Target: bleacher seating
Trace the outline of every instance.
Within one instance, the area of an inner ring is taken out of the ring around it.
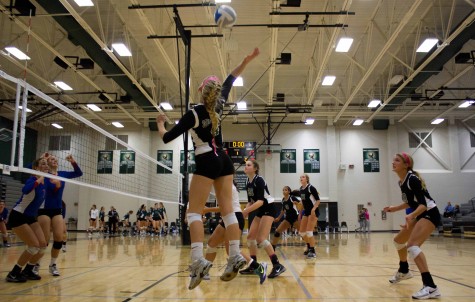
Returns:
[[[474,237],[475,233],[475,197],[466,203],[460,204],[460,213],[457,213],[454,217],[446,218],[442,218],[442,224],[443,232],[444,236],[451,236],[454,234],[463,234],[464,237]]]

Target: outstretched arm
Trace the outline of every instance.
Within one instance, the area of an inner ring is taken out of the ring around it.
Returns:
[[[237,77],[243,72],[248,63],[249,63],[256,57],[260,54],[259,48],[255,47],[257,48],[254,48],[253,52],[247,55],[243,60],[231,73],[232,76]]]

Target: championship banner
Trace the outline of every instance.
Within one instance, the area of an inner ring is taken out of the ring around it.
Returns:
[[[363,160],[364,172],[380,172],[379,152],[379,148],[364,148],[363,151]]]
[[[173,162],[173,150],[157,150],[157,161],[162,164],[170,168],[170,170],[167,169],[159,165],[157,165],[157,174],[172,174]]]
[[[320,156],[319,149],[304,149],[303,151],[304,165],[304,173],[320,173]]]
[[[282,149],[280,153],[280,173],[296,173],[296,149]]]
[[[188,173],[194,173],[196,169],[195,154],[194,150],[190,150],[189,152],[188,150]],[[181,150],[180,153],[180,173],[184,174],[184,150]]]
[[[120,164],[119,173],[122,174],[134,174],[135,172],[135,151],[124,150],[120,150]]]
[[[113,162],[113,151],[103,151],[99,150],[98,153],[97,174],[112,174]]]

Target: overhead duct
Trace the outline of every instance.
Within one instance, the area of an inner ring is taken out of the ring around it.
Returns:
[[[407,99],[411,95],[415,94],[416,89],[426,82],[432,75],[436,75],[442,70],[444,65],[456,55],[468,41],[475,38],[475,22],[473,22],[468,26],[441,51],[439,55],[432,60],[425,68],[414,77],[412,81],[403,88],[381,111],[393,111]],[[430,57],[431,53],[428,53],[414,69],[415,70],[421,65]],[[399,85],[391,88],[390,93],[396,91]],[[458,28],[464,21],[463,19],[455,28]],[[472,12],[467,15],[470,16]]]
[[[76,45],[80,46],[86,51],[88,55],[103,71],[104,75],[111,74],[123,74],[123,71],[116,65],[87,32],[75,19],[68,15],[68,11],[64,7],[59,1],[43,0],[37,0],[37,3],[41,5],[48,13],[52,15],[56,22],[60,25],[67,31],[69,40]],[[125,74],[124,76],[115,76],[111,78],[131,97],[133,101],[145,111],[156,111],[155,107],[149,101]]]

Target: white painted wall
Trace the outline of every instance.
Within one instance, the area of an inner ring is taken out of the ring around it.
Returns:
[[[318,189],[322,200],[338,201],[339,221],[346,221],[352,230],[357,222],[357,204],[365,204],[371,215],[371,229],[376,230],[397,230],[403,221],[403,213],[387,214],[387,220],[381,220],[381,211],[385,205],[400,203],[401,198],[396,176],[392,171],[392,159],[395,153],[404,151],[413,155],[415,162],[415,170],[420,171],[427,183],[429,191],[442,211],[448,200],[460,204],[475,196],[475,148],[470,147],[469,129],[475,128],[473,122],[467,126],[459,124],[451,125],[443,124],[434,128],[425,124],[412,123],[391,125],[388,130],[373,130],[370,124],[357,127],[350,126],[342,128],[318,124],[311,126],[283,124],[272,139],[272,144],[281,144],[282,148],[297,149],[297,174],[280,174],[279,154],[273,154],[272,159],[265,159],[263,153],[258,153],[258,161],[261,167],[261,173],[267,181],[271,194],[280,199],[282,187],[288,185],[292,188],[299,188],[299,177],[303,172],[303,149],[320,148],[321,173],[310,174],[310,182]],[[122,216],[128,209],[136,210],[144,201],[114,195],[68,184],[66,189],[64,198],[68,205],[68,216],[79,217],[78,229],[85,229],[87,222],[87,212],[92,204],[109,207],[114,204]],[[181,137],[165,146],[159,138],[157,132],[151,132],[146,128],[140,128],[133,131],[121,132],[129,135],[129,142],[148,153],[155,159],[157,150],[174,150],[174,168],[179,169],[179,151],[183,149]],[[263,142],[263,135],[258,125],[237,125],[225,124],[224,140],[239,140]],[[363,148],[380,148],[380,173],[363,173]],[[408,149],[408,133],[410,129],[420,132],[432,132],[433,148]],[[178,205],[166,205],[169,218],[173,221],[178,215]],[[353,169],[339,170],[340,163],[355,165]],[[87,164],[95,169],[96,155],[91,151],[92,163]],[[246,200],[245,192],[241,192],[241,200]],[[79,202],[76,211],[73,202]]]

